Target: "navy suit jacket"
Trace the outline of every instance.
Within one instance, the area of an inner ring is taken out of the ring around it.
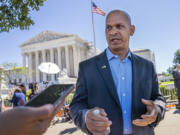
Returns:
[[[115,85],[113,81],[112,75],[105,51],[99,55],[87,60],[80,63],[79,66],[79,73],[77,82],[76,87],[76,91],[72,102],[70,106],[71,115],[76,125],[81,129],[88,134],[92,134],[88,130],[84,121],[84,117],[83,110],[90,109],[97,107],[103,108],[112,122],[110,135],[119,135],[123,134],[123,127],[122,112],[121,107]],[[165,102],[163,97],[160,93],[158,87],[158,83],[157,76],[153,64],[149,61],[138,56],[132,53],[132,82],[133,80],[132,89],[132,120],[138,119],[142,114],[146,113],[146,107],[141,101],[142,98],[150,100],[156,101],[159,107],[159,112],[157,120],[152,124],[146,127],[141,127],[133,126],[133,131],[134,135],[154,135],[154,131],[153,129],[159,122],[159,121],[163,119],[165,111]]]

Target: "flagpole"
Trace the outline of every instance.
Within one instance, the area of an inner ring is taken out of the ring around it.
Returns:
[[[92,21],[93,33],[94,47],[94,55],[96,55],[96,43],[95,32],[94,21],[94,17],[92,9],[92,5],[93,1],[91,0],[91,7]]]

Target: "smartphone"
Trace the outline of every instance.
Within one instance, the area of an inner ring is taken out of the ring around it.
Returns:
[[[75,87],[73,84],[54,84],[56,85],[52,85],[48,87],[43,91],[36,96],[31,99],[30,101],[25,104],[25,106],[35,107],[39,107],[44,105],[47,104],[52,104],[56,107],[60,104],[62,103],[69,93],[71,93]]]

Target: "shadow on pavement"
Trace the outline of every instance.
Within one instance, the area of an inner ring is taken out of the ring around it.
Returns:
[[[178,109],[174,111],[173,114],[180,114],[180,109]]]
[[[71,120],[68,122],[71,124],[74,122]]]
[[[68,128],[70,129],[65,129],[65,130],[60,132],[59,135],[71,134],[79,129],[75,128]]]

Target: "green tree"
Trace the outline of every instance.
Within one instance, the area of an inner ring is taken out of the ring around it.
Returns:
[[[1,66],[0,67],[0,83],[2,80],[2,76],[3,70]]]
[[[6,62],[2,64],[3,70],[0,71],[2,75],[2,71],[7,78],[9,82],[11,79],[11,75],[16,73],[17,72],[16,68],[18,65],[19,64],[15,63]]]
[[[173,70],[175,69],[178,64],[180,64],[180,49],[179,49],[175,52],[173,62],[173,66],[168,68],[167,71],[169,74],[172,74]]]
[[[179,49],[175,52],[173,62],[176,67],[179,63],[180,65],[180,49]]]
[[[9,30],[16,28],[20,28],[21,30],[28,29],[29,29],[30,26],[34,24],[34,21],[31,19],[30,12],[34,11],[38,11],[39,9],[43,4],[46,0],[0,0],[0,33],[3,32],[9,32]]]
[[[175,69],[173,65],[171,68],[170,66],[167,70],[167,73],[170,74],[172,74],[173,70]]]
[[[19,71],[18,74],[20,74],[25,77],[26,78],[24,78],[27,83],[29,75],[29,71],[28,67],[19,67]],[[34,73],[34,69],[32,72]]]
[[[165,72],[162,72],[162,75],[167,76],[169,75]]]

